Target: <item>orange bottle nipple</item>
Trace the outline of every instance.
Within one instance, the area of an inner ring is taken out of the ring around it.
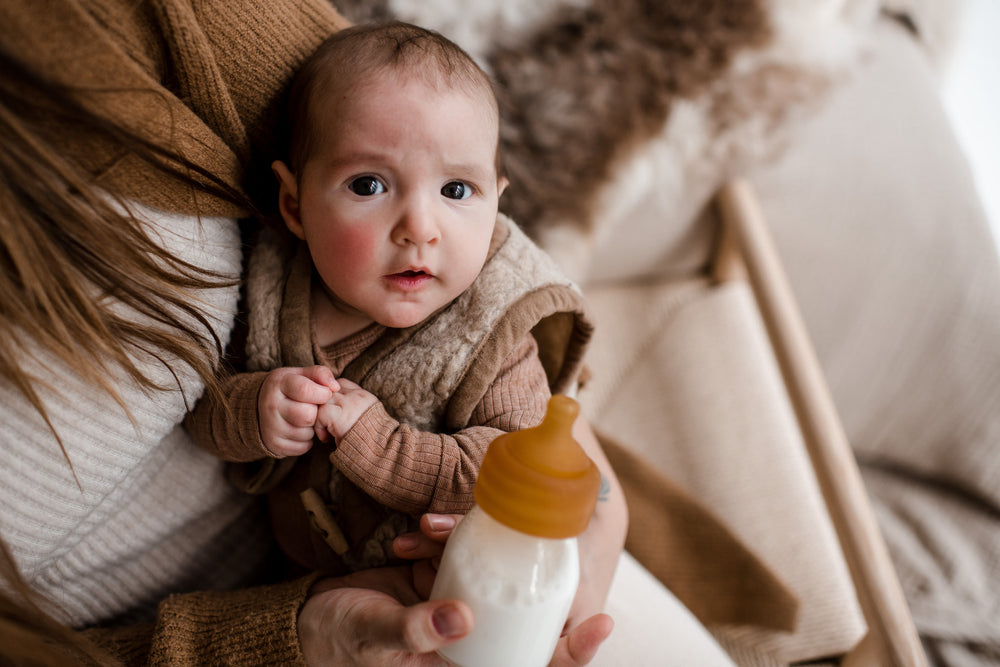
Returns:
[[[484,458],[474,492],[475,499],[480,508],[499,522],[521,532],[540,537],[562,539],[577,536],[585,530],[594,511],[600,487],[600,474],[597,467],[572,436],[572,426],[579,412],[579,406],[575,400],[563,395],[555,395],[550,399],[543,422],[535,427],[499,436],[491,444]]]

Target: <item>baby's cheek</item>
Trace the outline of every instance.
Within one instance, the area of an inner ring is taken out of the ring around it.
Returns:
[[[375,247],[376,243],[374,234],[364,229],[344,230],[326,239],[324,251],[336,265],[346,270],[360,270],[370,266],[375,255]]]

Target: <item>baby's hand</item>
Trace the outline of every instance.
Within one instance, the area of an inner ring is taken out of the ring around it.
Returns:
[[[339,440],[348,432],[367,409],[378,402],[378,398],[355,383],[345,379],[338,380],[340,387],[328,402],[320,406],[316,421],[318,434],[321,440],[326,441],[330,435]]]
[[[268,374],[262,385],[258,399],[258,422],[262,440],[268,451],[277,456],[300,456],[310,449],[315,432],[318,410],[340,389],[340,385],[327,367],[318,365],[305,368],[288,367],[275,369]]]

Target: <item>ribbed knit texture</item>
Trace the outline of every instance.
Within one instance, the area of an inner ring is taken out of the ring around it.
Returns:
[[[216,665],[304,665],[296,630],[298,612],[309,588],[317,577],[313,575],[283,584],[235,591],[201,592],[172,596],[161,604],[158,622],[154,627],[150,624],[118,629],[93,629],[85,632],[89,639],[106,648],[127,665],[170,665],[193,664]]]
[[[550,392],[537,357],[537,346],[529,335],[512,353],[478,405],[474,417],[465,428],[452,434],[421,430],[396,420],[379,404],[370,409],[338,443],[330,458],[339,470],[382,504],[410,514],[426,512],[467,512],[473,504],[472,493],[481,461],[490,443],[502,433],[535,426],[542,421]]]
[[[252,500],[232,489],[224,479],[221,462],[195,447],[179,424],[204,389],[192,373],[175,366],[172,373],[153,358],[137,360],[166,390],[145,392],[123,377],[112,377],[131,413],[131,420],[113,400],[81,381],[49,355],[38,353],[24,365],[40,379],[40,392],[73,466],[67,463],[49,429],[23,397],[6,384],[0,385],[4,427],[0,436],[0,531],[29,584],[53,601],[61,616],[76,625],[119,619],[155,618],[157,604],[170,593],[241,586],[263,558],[267,527]],[[267,144],[279,93],[299,63],[330,33],[346,24],[326,0],[221,1],[153,0],[56,0],[36,3],[0,2],[0,43],[45,76],[87,92],[83,103],[200,166],[234,188],[242,188],[250,147]],[[101,634],[101,643],[131,662],[143,662],[146,645],[152,646],[151,662],[301,663],[294,622],[305,591],[300,582],[281,587],[234,593],[209,592],[172,598],[160,608],[160,624]],[[241,265],[240,237],[233,217],[244,211],[166,176],[118,148],[59,126],[51,128],[52,142],[93,172],[98,183],[111,191],[154,208],[141,211],[161,228],[160,239],[193,265],[236,275]],[[231,287],[193,296],[225,343],[236,312],[237,289]],[[195,219],[193,213],[219,217]]]
[[[72,469],[39,415],[8,385],[0,385],[0,402],[4,407],[4,430],[0,445],[5,464],[0,470],[0,529],[27,581],[53,600],[75,626],[92,623],[144,607],[148,614],[159,598],[179,587],[234,585],[249,574],[259,561],[264,535],[250,504],[223,481],[221,463],[195,448],[179,424],[188,406],[198,399],[203,388],[193,374],[175,366],[182,389],[167,369],[142,359],[165,390],[145,393],[119,371],[118,385],[135,421],[134,425],[113,399],[79,380],[49,355],[40,354],[30,369],[51,386],[42,390],[53,424],[66,445]],[[231,220],[174,216],[143,210],[162,231],[153,232],[187,261],[237,275],[240,257],[238,233]],[[237,291],[235,286],[197,295],[224,341],[236,309]]]
[[[271,139],[280,93],[292,73],[327,35],[347,24],[325,0],[228,1],[154,0],[138,4],[124,0],[54,0],[44,3],[0,2],[0,40],[11,53],[17,53],[45,75],[72,87],[95,91],[85,98],[85,103],[152,140],[177,152],[233,187],[242,189],[247,161],[254,157],[250,147],[265,148]],[[191,190],[186,184],[170,179],[117,146],[100,143],[56,125],[51,130],[63,150],[89,167],[107,188],[166,211],[236,216],[246,213],[230,203]]]
[[[222,593],[195,593],[170,598],[161,605],[157,638],[151,647],[149,663],[168,665],[197,664],[226,665],[292,665],[303,664],[296,627],[297,614],[309,586],[316,577],[308,577],[298,580],[262,589],[247,589]],[[185,641],[177,641],[176,637],[184,637]]]

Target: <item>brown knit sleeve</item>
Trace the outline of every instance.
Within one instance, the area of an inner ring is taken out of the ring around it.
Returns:
[[[246,462],[272,457],[261,440],[258,424],[257,402],[261,386],[267,376],[267,372],[237,373],[222,381],[222,400],[217,400],[211,394],[203,397],[185,419],[185,426],[198,446],[223,460],[233,462]]]
[[[155,624],[109,629],[96,629],[84,631],[86,637],[127,665],[178,665],[182,664],[229,665],[305,665],[298,636],[297,616],[316,575],[279,584],[235,591],[200,592],[171,596],[160,604]]]
[[[533,337],[528,335],[505,360],[497,377],[475,408],[469,426],[453,434],[444,434],[421,431],[393,419],[380,403],[370,408],[338,444],[330,460],[353,482],[379,502],[389,507],[415,515],[424,512],[466,512],[473,504],[472,490],[487,446],[500,434],[537,425],[542,420],[550,393],[544,369],[538,357],[538,348]]]

